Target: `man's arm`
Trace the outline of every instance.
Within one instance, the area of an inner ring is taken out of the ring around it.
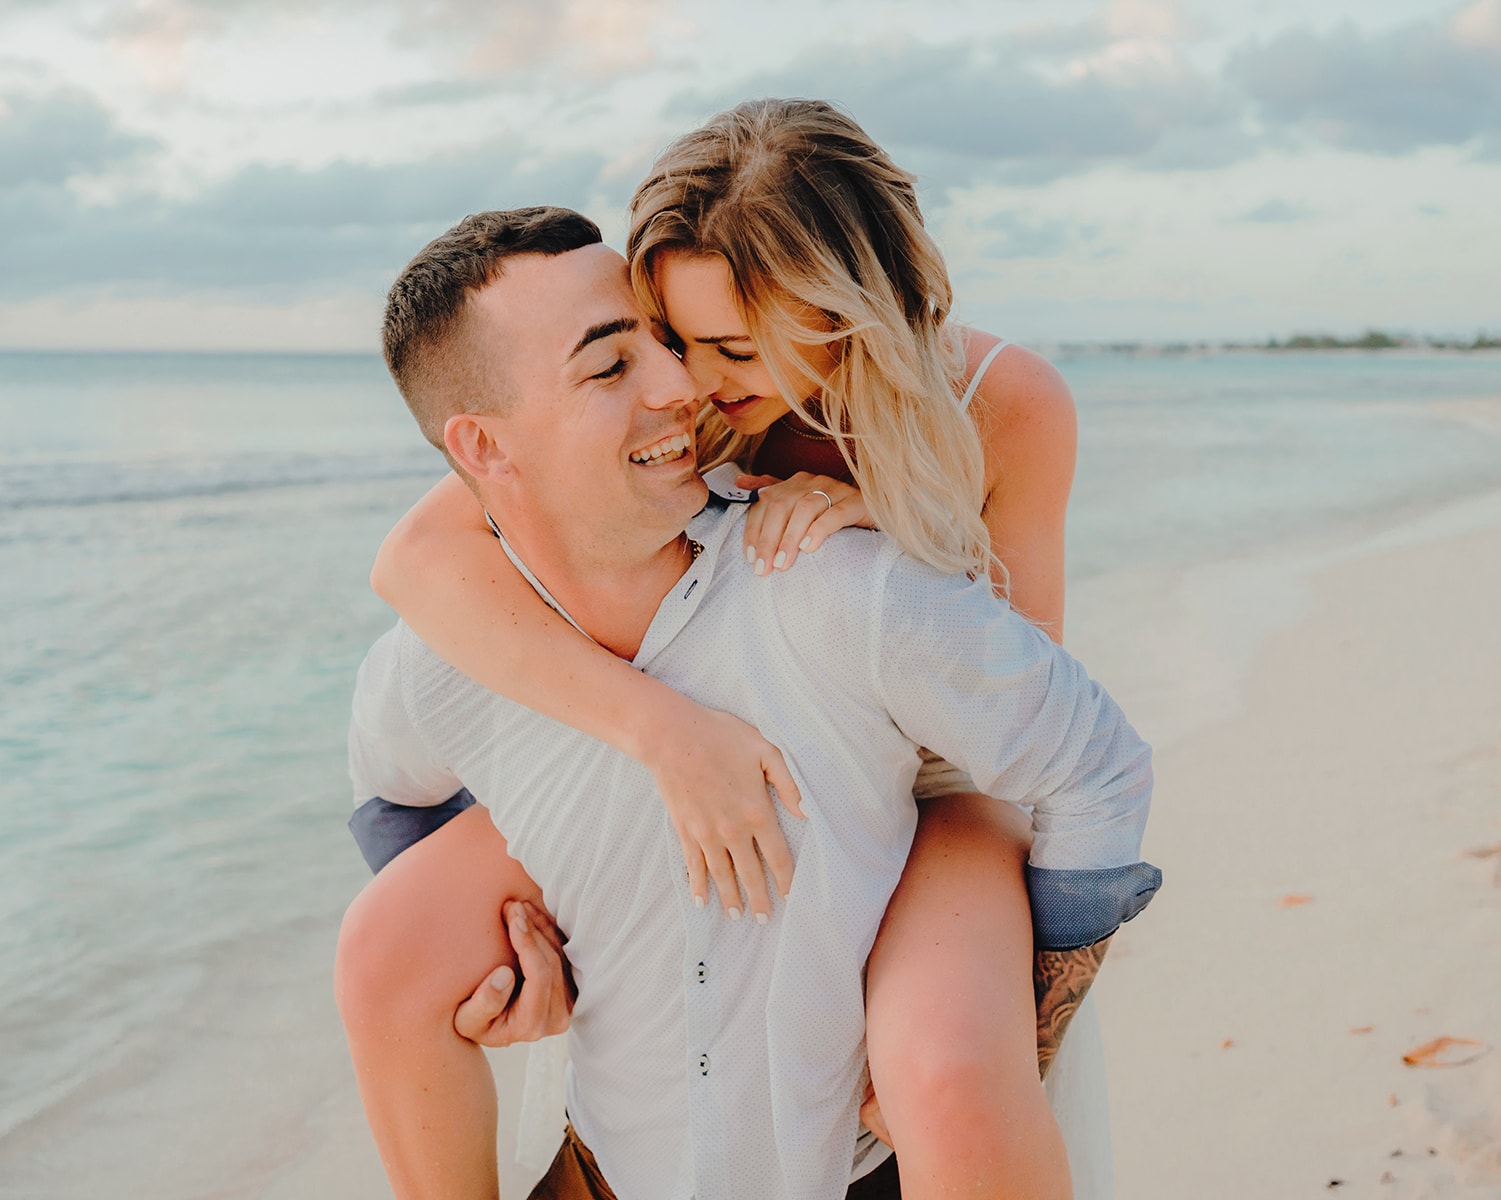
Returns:
[[[497,1046],[560,1032],[567,1027],[572,1001],[560,937],[541,908],[541,891],[509,853],[507,842],[425,736],[403,677],[404,629],[379,639],[359,672],[350,729],[350,769],[356,800],[362,803],[350,825],[377,874],[351,905],[342,923],[335,967],[335,988],[365,1111],[394,1191],[400,1196],[496,1195],[496,1099],[490,1066],[475,1041]]]
[[[1096,977],[1111,940],[1108,936],[1090,946],[1068,951],[1038,950],[1034,952],[1034,984],[1037,1012],[1038,1057],[1040,1074],[1045,1078],[1071,1021]]]
[[[371,871],[379,873],[395,856],[437,830],[476,803],[454,773],[436,756],[411,719],[402,668],[404,641],[412,635],[401,625],[376,640],[359,670],[354,691],[348,739],[348,757],[355,807],[348,826]]]
[[[1045,1078],[1068,1026],[1093,983],[1118,924],[1135,916],[1150,900],[1160,884],[1160,872],[1149,864],[1137,863],[1130,866],[1099,871],[1079,870],[1043,870],[1029,864],[1026,871],[1034,925],[1034,988],[1037,1009],[1039,1067]]]
[[[905,733],[970,772],[983,792],[1032,807],[1034,840],[1027,871],[1037,955],[1041,1058],[1050,1061],[1058,1039],[1092,981],[1110,935],[1144,908],[1160,884],[1160,871],[1139,859],[1151,790],[1150,751],[1108,696],[1065,651],[991,595],[987,585],[944,576],[910,559],[897,557],[885,581],[877,671],[888,711]]]

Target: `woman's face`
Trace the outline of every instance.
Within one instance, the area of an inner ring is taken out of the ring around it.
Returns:
[[[654,279],[671,329],[681,343],[683,360],[697,387],[700,398],[712,402],[732,428],[743,434],[759,434],[790,411],[737,310],[729,264],[722,256],[666,249],[655,256]],[[820,350],[808,355],[810,365],[809,392],[813,393],[818,372],[832,366],[833,352]]]

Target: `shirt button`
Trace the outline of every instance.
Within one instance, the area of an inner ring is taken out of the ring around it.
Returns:
[[[701,983],[706,980],[706,967],[704,962],[698,962],[696,969],[696,980]]]
[[[709,1073],[709,1057],[706,1055],[700,1055],[698,1062],[698,1066],[702,1076],[707,1076]]]

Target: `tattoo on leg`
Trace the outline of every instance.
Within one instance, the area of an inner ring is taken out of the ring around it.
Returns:
[[[1067,1028],[1098,972],[1111,940],[1107,937],[1087,947],[1066,951],[1039,950],[1035,953],[1034,982],[1037,1013],[1038,1055],[1040,1074],[1046,1076]]]

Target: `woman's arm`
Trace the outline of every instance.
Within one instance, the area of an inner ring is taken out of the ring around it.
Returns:
[[[1063,639],[1065,518],[1077,456],[1077,419],[1073,398],[1063,377],[1044,359],[1020,346],[1007,345],[988,370],[973,403],[975,417],[985,449],[987,497],[984,513],[995,554],[1008,571],[1010,604],[1060,643]],[[995,342],[994,338],[973,332],[968,340],[971,370]]]
[[[994,552],[1008,571],[1011,604],[1061,644],[1063,636],[1065,520],[1077,455],[1077,418],[1073,398],[1061,375],[1043,358],[1013,345],[1002,351],[980,386],[975,402],[977,420],[986,449],[987,495],[985,514]],[[1071,950],[1034,949],[1034,984],[1040,1074],[1046,1076],[1068,1026],[1094,980],[1111,940],[1108,936],[1091,945]],[[995,343],[989,336],[971,335],[969,347],[971,366]]]
[[[779,751],[752,728],[728,714],[704,708],[587,639],[548,606],[506,557],[488,528],[478,502],[458,478],[450,474],[404,515],[382,544],[371,577],[372,586],[437,654],[483,686],[611,745],[647,766],[653,773],[681,841],[694,896],[707,903],[707,879],[713,878],[724,907],[738,916],[742,884],[753,913],[769,915],[771,908],[761,858],[783,896],[791,889],[792,861],[765,787],[771,784],[787,809],[800,816],[800,797]]]

